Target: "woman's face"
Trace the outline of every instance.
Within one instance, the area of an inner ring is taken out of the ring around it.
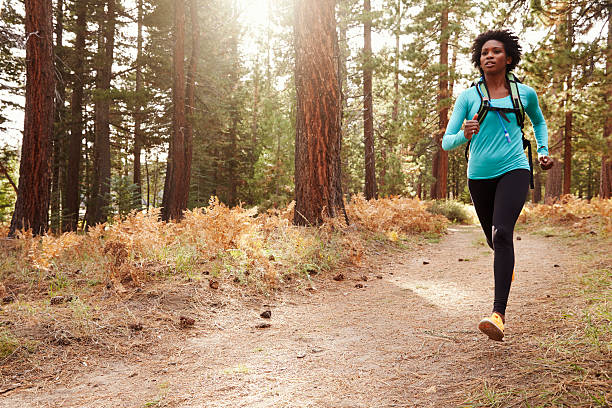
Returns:
[[[480,57],[480,66],[484,73],[492,74],[493,73],[505,72],[506,66],[511,63],[512,59],[511,57],[507,56],[503,43],[496,40],[489,40],[483,44]]]

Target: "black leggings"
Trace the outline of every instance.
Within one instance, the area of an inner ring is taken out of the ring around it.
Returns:
[[[530,177],[530,171],[518,168],[493,179],[468,179],[468,185],[472,200],[480,222],[486,237],[488,245],[494,250],[494,265],[495,293],[493,311],[505,315],[505,311],[511,284],[515,261],[513,242],[513,230],[526,199]]]

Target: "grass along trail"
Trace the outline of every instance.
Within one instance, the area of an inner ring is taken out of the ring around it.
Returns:
[[[540,348],[547,330],[552,337],[558,335],[551,318],[568,303],[561,285],[576,265],[575,252],[544,236],[518,233],[516,275],[508,304],[506,337],[503,343],[490,341],[476,329],[478,321],[490,312],[493,294],[492,253],[485,245],[479,226],[452,226],[439,242],[422,245],[416,250],[385,252],[369,258],[361,268],[343,272],[347,279],[333,282],[331,273],[314,281],[315,290],[302,294],[286,291],[271,300],[249,298],[217,302],[206,324],[198,324],[183,335],[160,333],[158,345],[139,349],[129,355],[96,355],[82,361],[72,361],[70,375],[59,376],[29,388],[18,388],[0,396],[0,407],[418,407],[473,406],[524,406],[519,403],[538,393],[533,381],[538,372],[531,358]],[[521,396],[497,392],[499,384],[521,391]],[[261,319],[258,314],[267,309],[271,310],[271,319]],[[258,328],[261,323],[269,323],[270,327]]]

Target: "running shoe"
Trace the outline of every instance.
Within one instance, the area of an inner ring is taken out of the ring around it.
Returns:
[[[487,335],[491,339],[497,341],[502,341],[504,334],[504,324],[502,319],[500,315],[495,311],[490,317],[485,318],[481,320],[478,326],[478,329]]]

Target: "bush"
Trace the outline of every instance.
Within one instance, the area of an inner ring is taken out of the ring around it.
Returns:
[[[457,201],[451,200],[437,200],[432,202],[428,209],[429,212],[433,214],[438,214],[443,216],[453,222],[464,224],[470,224],[473,222],[472,215],[465,205]]]
[[[350,221],[366,231],[387,233],[393,231],[411,234],[431,232],[438,233],[445,231],[448,222],[437,214],[428,213],[424,203],[416,199],[401,197],[392,197],[366,201],[363,195],[359,194],[354,196],[346,208]]]

